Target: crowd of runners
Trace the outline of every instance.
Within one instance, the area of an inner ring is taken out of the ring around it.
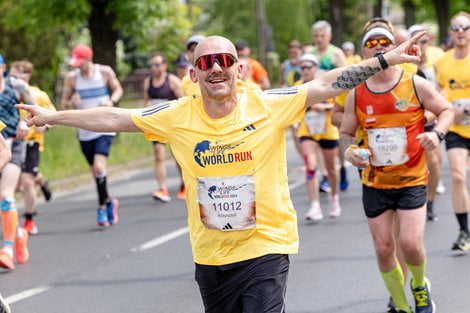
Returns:
[[[185,50],[175,61],[175,74],[168,72],[169,59],[162,51],[149,56],[149,75],[143,82],[144,108],[128,109],[115,108],[123,96],[123,89],[112,67],[93,63],[93,49],[82,43],[71,51],[69,63],[73,69],[66,74],[61,102],[54,106],[46,93],[29,84],[34,68],[29,60],[17,60],[8,64],[0,54],[0,164],[1,168],[0,193],[3,246],[0,250],[0,267],[11,270],[29,260],[28,239],[39,232],[35,219],[38,189],[48,202],[52,195],[44,175],[39,170],[40,153],[46,146],[44,132],[55,125],[76,126],[81,149],[96,183],[97,199],[96,221],[100,228],[118,224],[119,200],[111,195],[107,185],[107,160],[116,132],[142,132],[152,146],[157,187],[151,195],[156,201],[172,201],[166,181],[166,155],[171,154],[176,161],[181,180],[177,198],[187,201],[190,236],[198,283],[206,312],[283,312],[290,255],[298,252],[297,215],[310,223],[320,223],[326,213],[330,218],[341,219],[341,194],[349,188],[348,175],[360,175],[362,183],[362,201],[377,257],[378,267],[390,296],[387,312],[408,313],[434,313],[437,307],[431,296],[431,283],[426,277],[426,253],[423,242],[425,223],[440,220],[434,202],[437,193],[446,192],[440,181],[442,153],[447,153],[451,175],[450,193],[456,218],[456,239],[449,248],[462,251],[470,250],[468,219],[467,163],[470,144],[470,14],[461,12],[452,17],[449,27],[450,46],[436,47],[434,38],[421,24],[402,29],[381,18],[371,19],[364,27],[358,45],[346,41],[340,48],[332,44],[332,26],[324,20],[312,24],[312,45],[293,40],[288,43],[288,58],[280,65],[279,82],[271,82],[264,66],[251,56],[251,48],[245,40],[234,44],[224,37],[195,35],[187,40]],[[294,135],[298,156],[304,161],[305,182],[310,205],[308,212],[295,212],[289,197],[285,151],[286,129]],[[21,191],[24,204],[24,221],[22,225],[14,196]],[[408,274],[415,303],[411,306],[407,301],[404,288]],[[326,211],[320,206],[320,192],[328,193],[328,207]],[[0,312],[9,312],[8,306],[0,297]],[[347,161],[358,168],[346,170]]]

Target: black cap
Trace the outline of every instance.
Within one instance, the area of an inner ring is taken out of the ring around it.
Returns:
[[[241,50],[245,48],[249,47],[249,46],[248,42],[244,40],[241,40],[235,45],[236,49],[237,50]]]
[[[185,53],[180,53],[178,56],[178,57],[175,62],[175,65],[178,67],[186,67],[190,65],[190,64],[187,59]]]

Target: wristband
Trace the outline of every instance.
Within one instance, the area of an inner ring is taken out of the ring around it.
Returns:
[[[382,69],[384,70],[388,68],[389,66],[384,57],[383,53],[380,53],[376,54],[376,56],[380,63]]]

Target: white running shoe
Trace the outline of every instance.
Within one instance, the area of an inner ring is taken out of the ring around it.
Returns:
[[[329,216],[333,218],[336,218],[340,216],[341,214],[341,209],[339,199],[339,195],[337,194],[334,196],[329,196],[330,207],[329,208]]]
[[[321,208],[319,203],[317,202],[312,202],[309,211],[306,213],[305,218],[306,220],[311,221],[317,222],[323,219],[323,216]]]
[[[440,180],[438,185],[436,189],[436,193],[440,195],[444,194],[446,191],[446,189],[444,185],[441,180]]]

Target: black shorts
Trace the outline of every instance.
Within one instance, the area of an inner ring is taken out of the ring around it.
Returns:
[[[448,132],[445,138],[446,150],[448,150],[454,148],[462,148],[466,149],[470,151],[470,138],[466,138],[461,136],[456,133],[452,132]]]
[[[307,140],[314,141],[318,142],[318,143],[322,149],[333,149],[339,146],[339,140],[327,140],[325,139],[315,140],[311,137],[307,136],[302,136],[299,138],[299,142],[302,142]]]
[[[363,185],[363,193],[362,197],[365,214],[368,218],[373,218],[378,216],[390,209],[395,210],[399,209],[402,210],[413,210],[421,207],[426,203],[427,197],[426,186],[420,185],[421,186],[406,187],[395,189],[381,189],[371,188]]]
[[[26,155],[24,163],[22,169],[23,172],[33,174],[31,175],[36,176],[39,172],[39,164],[40,158],[39,143],[31,141],[26,144]]]
[[[109,155],[110,147],[112,143],[114,136],[104,135],[93,140],[87,141],[80,141],[80,145],[83,153],[89,165],[93,165],[94,155],[99,154],[103,155],[107,157]]]
[[[260,257],[227,265],[219,266],[213,266],[196,264],[195,278],[199,287],[206,313],[281,313],[285,312],[284,306],[287,280],[289,267],[289,260],[288,255],[271,254]]]

